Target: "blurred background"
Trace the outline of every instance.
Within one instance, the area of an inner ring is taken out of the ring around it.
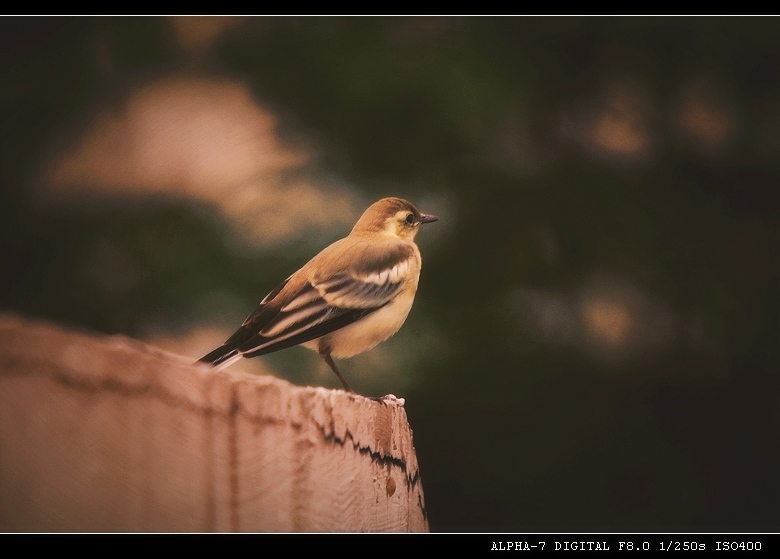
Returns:
[[[383,196],[401,196],[441,218],[418,235],[424,265],[416,305],[399,334],[373,351],[340,363],[346,378],[360,394],[403,396],[414,433],[431,531],[777,531],[780,457],[780,259],[780,21],[775,18],[618,18],[302,17],[46,18],[0,18],[0,310],[100,333],[124,333],[194,360],[227,338],[268,291],[326,245],[346,234],[365,207]],[[338,388],[340,383],[313,351],[293,348],[233,367],[303,383]]]

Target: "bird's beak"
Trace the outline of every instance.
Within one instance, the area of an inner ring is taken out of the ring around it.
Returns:
[[[428,223],[437,221],[439,218],[436,216],[432,215],[422,214],[420,219],[420,223]]]

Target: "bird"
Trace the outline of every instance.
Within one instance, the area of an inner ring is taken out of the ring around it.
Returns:
[[[418,286],[421,266],[420,251],[414,240],[421,225],[439,220],[436,216],[422,213],[411,203],[401,198],[390,197],[379,200],[366,209],[348,235],[328,246],[264,297],[257,307],[245,320],[238,330],[221,345],[201,358],[199,362],[222,368],[239,359],[260,356],[298,345],[317,351],[338,378],[346,391],[353,392],[333,359],[348,358],[371,349],[397,332],[405,321],[412,307]]]

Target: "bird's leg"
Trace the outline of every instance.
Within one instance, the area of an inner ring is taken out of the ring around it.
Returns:
[[[354,392],[348,384],[340,372],[332,358],[330,354],[329,348],[325,347],[324,348],[320,348],[319,353],[321,357],[322,357],[339,379],[343,385],[345,389],[349,392]]]

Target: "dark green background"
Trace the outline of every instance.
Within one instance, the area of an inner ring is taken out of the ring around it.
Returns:
[[[447,213],[418,238],[425,261],[420,293],[406,327],[424,342],[426,320],[436,324],[438,346],[414,354],[414,382],[405,394],[390,384],[380,389],[405,398],[419,460],[432,531],[777,531],[780,524],[779,334],[780,22],[774,18],[521,18],[252,18],[226,33],[199,59],[201,73],[245,81],[260,102],[276,111],[285,134],[317,137],[323,170],[361,188],[368,201],[393,193],[413,200],[440,200]],[[278,251],[236,249],[224,223],[202,205],[152,199],[131,203],[52,207],[35,203],[33,180],[54,139],[97,107],[117,105],[136,84],[178,72],[189,63],[163,18],[1,18],[0,27],[0,308],[96,331],[140,336],[151,321],[179,329],[215,318],[196,313],[191,302],[212,288],[232,293],[246,303],[233,319],[240,321],[272,286],[312,255],[310,243],[291,244]],[[642,294],[636,316],[647,319],[632,346],[607,352],[567,340],[564,331],[541,337],[529,317],[528,292],[568,301],[589,289],[602,293]],[[612,82],[636,84],[651,108],[644,113],[653,147],[640,158],[603,157],[567,135],[566,117],[580,119]],[[675,109],[685,85],[701,76],[721,95],[736,125],[727,143],[716,150],[701,149],[676,134]],[[110,238],[137,275],[124,293],[103,289],[83,267],[98,238]],[[658,308],[674,318],[670,341],[656,342]],[[92,48],[104,44],[115,64],[110,74],[102,70]],[[346,363],[345,374],[359,391],[359,374]],[[284,351],[295,364],[301,349]]]

